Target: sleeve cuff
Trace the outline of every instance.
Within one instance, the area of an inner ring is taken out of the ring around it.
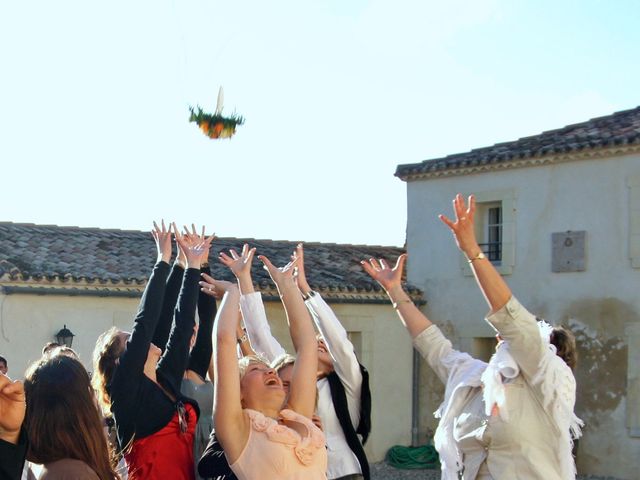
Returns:
[[[242,302],[246,302],[259,300],[261,297],[261,292],[251,292],[253,293],[243,294],[241,295],[240,300]]]

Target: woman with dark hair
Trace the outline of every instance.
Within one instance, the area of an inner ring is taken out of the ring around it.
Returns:
[[[401,281],[406,255],[401,255],[392,269],[384,260],[371,259],[361,262],[366,272],[384,288],[400,318],[412,337],[414,345],[445,385],[444,401],[436,414],[440,420],[435,436],[435,445],[440,455],[443,479],[484,480],[522,478],[544,480],[567,480],[575,478],[575,465],[571,454],[572,438],[579,436],[582,423],[573,412],[576,389],[572,368],[575,364],[575,344],[565,330],[554,329],[545,322],[540,322],[520,304],[493,265],[485,256],[476,240],[474,228],[475,199],[470,196],[468,208],[460,194],[454,200],[455,222],[442,215],[441,220],[451,229],[458,247],[465,255],[490,309],[487,321],[498,332],[496,352],[488,364],[455,350],[439,329],[415,306],[402,287]]]
[[[212,358],[212,336],[213,323],[216,312],[216,299],[200,291],[197,305],[198,321],[190,342],[190,348],[187,366],[182,381],[180,389],[182,395],[197,402],[200,412],[194,436],[194,458],[196,463],[203,454],[213,428],[213,382],[207,379],[207,374]],[[185,253],[177,245],[177,255],[166,283],[163,306],[158,324],[155,331],[152,343],[159,346],[167,344],[172,324],[173,314],[179,294],[183,276],[187,266]],[[199,262],[200,274],[211,274],[208,261],[209,255],[209,248],[203,251]],[[198,236],[194,225],[190,233],[185,227],[184,236]],[[205,238],[204,227],[200,238]]]
[[[112,466],[113,455],[110,451],[87,371],[77,359],[64,355],[46,355],[31,365],[26,371],[25,390],[27,401],[27,410],[24,424],[29,442],[29,449],[27,457],[32,462],[45,465],[38,479],[50,480],[67,478],[93,480],[111,480],[120,478]]]
[[[119,446],[126,460],[129,479],[194,479],[193,439],[199,412],[197,403],[181,394],[180,388],[187,365],[190,342],[194,330],[201,257],[213,238],[205,239],[199,236],[182,236],[174,226],[174,235],[186,258],[187,269],[184,274],[175,312],[173,325],[164,352],[152,342],[162,308],[172,252],[171,243],[171,232],[166,229],[163,221],[161,229],[154,223],[153,233],[158,252],[157,262],[146,286],[131,334],[112,328],[98,339],[94,352],[94,373],[93,382],[105,412],[113,414]]]

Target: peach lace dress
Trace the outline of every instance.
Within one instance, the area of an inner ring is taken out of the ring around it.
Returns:
[[[301,436],[298,432],[259,412],[249,409],[244,409],[251,422],[249,437],[246,446],[235,463],[230,466],[233,471],[240,480],[326,480],[327,460],[327,454],[325,446],[325,438],[323,432],[307,418],[289,409],[285,409],[280,412],[280,419],[301,424],[306,428],[307,436]]]

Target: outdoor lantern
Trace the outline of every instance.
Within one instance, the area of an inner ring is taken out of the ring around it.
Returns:
[[[56,335],[57,343],[62,346],[71,347],[72,345],[73,337],[75,336],[64,324],[64,328],[59,331]]]

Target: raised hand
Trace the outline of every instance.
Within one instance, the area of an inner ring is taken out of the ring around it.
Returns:
[[[295,267],[299,259],[295,259],[288,263],[283,267],[279,268],[273,265],[267,257],[261,255],[257,258],[263,262],[265,268],[276,285],[279,288],[292,285],[295,287],[295,282],[293,276],[295,271]]]
[[[406,254],[402,254],[398,258],[394,267],[391,269],[384,259],[377,260],[371,257],[368,261],[362,260],[361,264],[366,272],[376,281],[380,284],[387,293],[391,293],[393,289],[401,288],[401,283],[404,266],[406,259]]]
[[[296,248],[291,257],[292,262],[297,260],[296,266],[297,274],[295,277],[299,288],[301,292],[305,295],[309,293],[312,290],[307,281],[304,263],[304,253],[303,244],[299,243]]]
[[[198,234],[195,224],[191,224],[191,232],[187,227],[183,227],[185,232],[184,236],[198,237],[202,239],[207,238],[205,234],[205,226],[202,227],[201,234]],[[210,247],[204,251],[202,256],[200,259],[200,265],[208,264]],[[209,238],[211,238],[210,246],[212,241],[213,241],[217,238],[214,232]]]
[[[187,268],[186,265],[186,257],[184,253],[180,247],[177,241],[176,242],[177,255],[176,258],[175,263],[177,263],[180,267],[184,269]]]
[[[383,259],[377,260],[372,258],[367,261],[362,261],[361,263],[365,271],[384,288],[393,306],[413,339],[432,324],[430,320],[421,312],[417,308],[407,293],[403,290],[401,282],[404,266],[406,259],[406,254],[402,254],[398,258],[394,267],[390,268],[388,264]]]
[[[181,234],[174,222],[173,226],[174,234],[179,248],[183,251],[186,258],[187,267],[200,269],[200,261],[205,252],[208,252],[209,249],[214,237],[212,236],[206,238],[197,234]]]
[[[15,444],[18,442],[21,426],[25,416],[26,408],[24,387],[21,381],[13,381],[5,375],[0,373],[0,439]]]
[[[476,256],[480,250],[478,246],[475,234],[474,220],[475,210],[475,198],[472,194],[468,197],[468,206],[461,194],[457,194],[453,201],[453,205],[455,217],[455,222],[444,215],[439,215],[440,220],[449,227],[453,234],[458,248],[467,255],[467,257],[472,258]]]
[[[172,253],[171,240],[171,230],[166,228],[164,220],[162,220],[160,227],[154,220],[152,234],[156,244],[158,254],[157,261],[164,261],[168,263],[170,261]]]
[[[250,275],[250,271],[254,254],[255,254],[256,248],[249,248],[248,244],[244,244],[240,254],[239,255],[235,249],[230,249],[229,256],[222,251],[219,256],[221,262],[231,270],[234,275],[238,278],[244,275]]]
[[[226,292],[237,287],[234,283],[226,281],[220,280],[215,279],[209,275],[202,273],[201,275],[203,279],[199,282],[202,292],[213,297],[217,299],[221,299]]]

